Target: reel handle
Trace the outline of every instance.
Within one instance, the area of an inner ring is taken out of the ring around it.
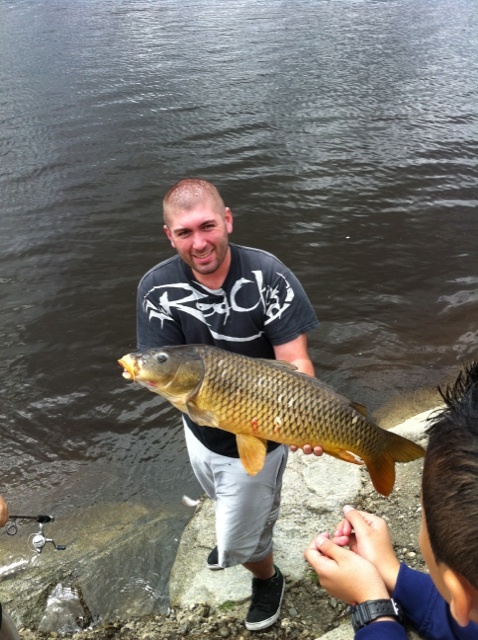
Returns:
[[[32,547],[37,553],[41,553],[46,543],[52,543],[56,550],[65,550],[67,545],[57,545],[52,538],[47,538],[44,533],[44,526],[48,523],[54,521],[54,516],[41,514],[36,516],[18,515],[10,515],[6,527],[7,534],[12,536],[16,534],[18,530],[17,520],[28,520],[37,522],[39,525],[39,531],[31,535],[30,539]]]

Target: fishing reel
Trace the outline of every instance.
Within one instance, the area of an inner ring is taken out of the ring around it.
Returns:
[[[44,528],[46,524],[54,521],[54,517],[50,515],[27,516],[23,515],[10,515],[9,520],[6,525],[6,533],[11,536],[16,535],[18,529],[17,520],[28,520],[37,522],[39,525],[39,531],[30,535],[29,541],[33,550],[40,554],[47,543],[52,543],[56,550],[65,550],[67,545],[57,545],[52,538],[47,538],[44,532]]]

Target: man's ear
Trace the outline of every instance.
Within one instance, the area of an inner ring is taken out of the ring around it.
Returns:
[[[167,226],[168,225],[163,225],[163,229],[169,241],[173,248],[175,248],[174,242],[172,238],[171,234]]]
[[[467,580],[459,574],[447,567],[445,567],[442,578],[450,594],[450,610],[453,617],[460,626],[464,627],[468,625],[470,621],[470,612],[477,607],[478,603],[477,593]]]
[[[232,212],[230,208],[229,207],[225,207],[225,220],[228,233],[232,233],[233,229],[233,223]]]

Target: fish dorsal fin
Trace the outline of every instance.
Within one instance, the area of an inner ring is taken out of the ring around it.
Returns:
[[[214,412],[210,411],[203,411],[197,408],[197,406],[191,402],[186,403],[187,412],[191,419],[197,424],[201,426],[207,426],[211,427],[220,428],[218,419]]]
[[[362,404],[355,401],[351,401],[350,403],[352,407],[362,415],[362,416],[367,417],[367,408]]]
[[[292,370],[297,371],[298,367],[290,362],[283,360],[266,359],[262,358],[255,359],[262,362],[278,367],[276,368],[284,369],[290,371]]]
[[[263,468],[267,451],[267,442],[264,440],[251,435],[237,434],[236,439],[239,453],[241,461],[246,471],[250,475],[255,476]]]

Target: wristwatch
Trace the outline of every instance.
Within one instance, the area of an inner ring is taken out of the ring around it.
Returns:
[[[356,632],[363,627],[380,617],[391,617],[397,619],[398,622],[402,623],[402,614],[400,606],[392,599],[379,599],[375,600],[369,600],[356,605],[352,605],[350,609],[352,620],[353,631]]]

